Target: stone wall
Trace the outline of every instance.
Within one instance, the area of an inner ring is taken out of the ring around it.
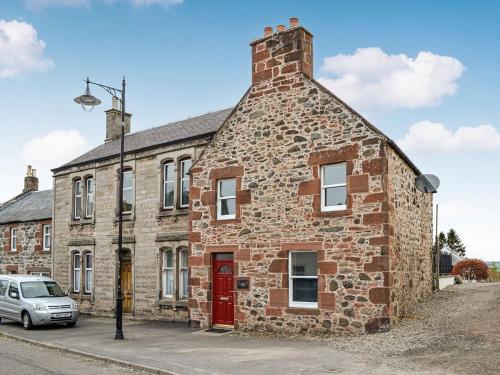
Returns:
[[[215,252],[234,251],[235,277],[250,277],[251,291],[238,291],[235,306],[235,325],[241,329],[293,331],[361,332],[388,323],[390,308],[387,199],[385,188],[387,169],[385,138],[370,127],[364,120],[315,82],[301,74],[293,73],[282,80],[288,82],[283,90],[277,90],[269,80],[252,87],[192,170],[191,278],[191,318],[204,326],[211,325],[211,304],[210,253]],[[318,252],[319,270],[319,309],[297,309],[288,306],[288,253],[292,250],[309,250]],[[347,179],[348,201],[346,211],[321,212],[319,208],[319,165],[347,161]],[[242,201],[236,219],[223,222],[216,220],[214,207],[216,194],[214,181],[222,168],[232,169]]]
[[[423,193],[416,190],[415,185],[416,174],[390,146],[387,153],[389,174],[388,183],[388,193],[391,210],[390,220],[391,230],[390,238],[392,281],[392,308],[391,315],[396,319],[405,315],[415,306],[416,302],[432,294],[432,220],[433,216],[432,205],[432,194]]]
[[[45,251],[42,249],[43,245],[42,233],[44,225],[51,224],[51,219],[41,221],[16,223],[0,225],[0,274],[15,272],[19,274],[28,274],[31,272],[51,272],[51,250]],[[17,251],[12,252],[10,246],[10,238],[11,228],[17,228]]]
[[[92,292],[88,294],[80,293],[72,296],[81,302],[82,309],[94,315],[114,315],[115,284],[118,264],[117,245],[118,227],[117,223],[118,167],[117,159],[72,168],[56,174],[54,195],[55,199],[54,225],[55,231],[55,278],[63,285],[72,290],[71,253],[90,251],[94,257],[94,284]],[[188,318],[187,300],[181,301],[163,299],[161,288],[161,250],[168,248],[177,249],[188,246],[188,210],[176,208],[172,211],[161,210],[162,164],[165,160],[178,161],[186,157],[194,158],[207,140],[199,140],[127,155],[125,161],[125,167],[132,169],[134,177],[135,205],[131,215],[124,215],[123,249],[128,249],[132,264],[133,305],[131,315],[146,319],[180,320],[185,322]],[[92,175],[95,180],[95,213],[92,219],[72,220],[72,185],[75,178],[83,178]]]

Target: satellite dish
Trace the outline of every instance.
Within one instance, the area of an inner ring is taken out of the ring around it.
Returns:
[[[437,189],[440,185],[440,181],[438,177],[434,175],[430,174],[425,174],[418,176],[415,180],[415,184],[417,189],[421,192],[428,193],[437,193]]]

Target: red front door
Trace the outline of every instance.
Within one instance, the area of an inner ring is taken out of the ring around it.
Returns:
[[[212,265],[213,278],[213,324],[234,325],[234,310],[233,275],[233,270],[234,266],[232,253],[216,253],[214,256]]]

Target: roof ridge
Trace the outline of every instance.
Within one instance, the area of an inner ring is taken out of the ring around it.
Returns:
[[[194,115],[182,118],[182,119],[175,120],[164,123],[160,125],[153,126],[148,128],[132,132],[129,133],[125,135],[125,137],[147,131],[165,126],[170,125],[184,121],[208,115],[229,110],[234,108],[234,106],[229,106],[231,107],[227,107],[202,113],[203,114]]]

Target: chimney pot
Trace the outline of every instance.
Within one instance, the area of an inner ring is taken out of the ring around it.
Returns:
[[[24,185],[23,194],[24,192],[33,191],[38,191],[38,179],[36,176],[36,169],[32,169],[31,165],[27,165],[27,171],[26,175],[24,179]]]
[[[286,29],[285,25],[279,24],[281,25],[277,25],[277,31],[285,31]]]
[[[268,26],[264,28],[264,36],[268,36],[273,34],[273,28],[270,26]]]
[[[297,27],[299,24],[299,19],[297,17],[293,17],[289,19],[289,23],[291,28]]]

